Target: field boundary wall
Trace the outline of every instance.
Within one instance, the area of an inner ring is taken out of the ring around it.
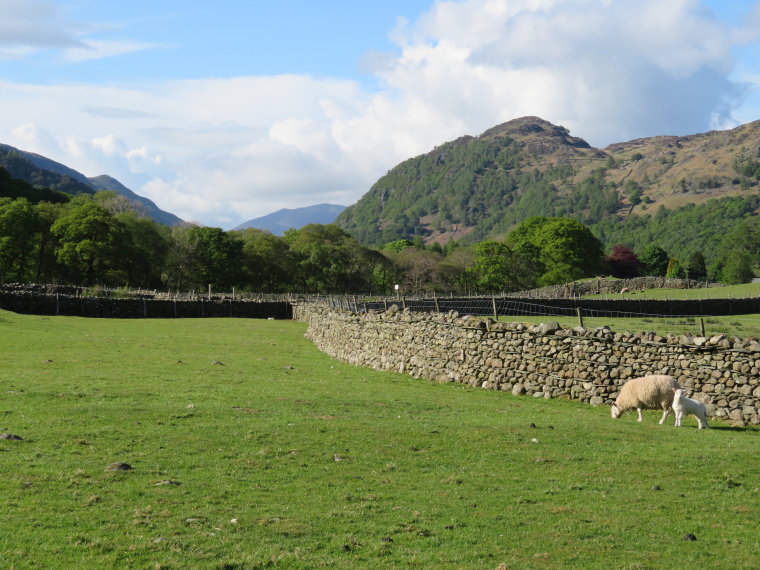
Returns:
[[[74,316],[94,318],[229,318],[292,319],[292,305],[286,301],[259,301],[211,298],[211,300],[200,297],[193,300],[181,300],[141,298],[93,297],[82,296],[78,294],[44,293],[16,288],[11,290],[0,290],[0,309],[22,314]]]
[[[669,335],[664,337],[651,333],[615,333],[606,327],[562,329],[556,322],[530,326],[518,323],[506,323],[449,313],[423,313],[400,310],[395,304],[386,311],[359,313],[330,308],[324,305],[302,303],[294,306],[294,317],[308,324],[306,335],[323,352],[346,363],[401,373],[439,382],[456,382],[476,387],[542,398],[574,399],[596,405],[613,403],[624,381],[647,374],[669,374],[675,376],[691,397],[705,402],[710,416],[724,418],[740,425],[747,423],[760,425],[760,342],[721,335],[702,337]]]

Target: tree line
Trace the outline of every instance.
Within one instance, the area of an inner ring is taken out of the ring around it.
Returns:
[[[287,231],[281,238],[263,230],[224,231],[220,228],[191,225],[169,227],[151,220],[133,203],[112,191],[72,196],[60,193],[55,201],[0,197],[0,282],[64,283],[87,286],[136,287],[169,290],[233,289],[265,293],[300,292],[329,294],[346,293],[391,294],[398,284],[405,293],[416,294],[431,292],[469,294],[517,291],[607,274],[624,277],[648,274],[701,279],[711,278],[729,283],[750,281],[760,247],[760,230],[752,217],[726,236],[726,245],[709,268],[700,254],[681,260],[670,257],[659,245],[651,244],[638,253],[624,245],[615,246],[606,256],[602,243],[587,226],[572,218],[533,216],[522,222],[501,241],[490,240],[463,247],[455,243],[424,245],[421,238],[396,240],[379,247],[365,247],[340,226],[313,224]]]

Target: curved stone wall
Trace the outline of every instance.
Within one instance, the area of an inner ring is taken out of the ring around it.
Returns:
[[[312,304],[294,306],[294,317],[309,324],[306,336],[328,355],[351,364],[398,372],[441,382],[457,382],[476,387],[546,398],[576,399],[593,404],[612,404],[621,386],[628,379],[648,374],[669,374],[675,376],[691,397],[706,402],[709,415],[743,423],[760,424],[760,342],[721,335],[709,337],[672,336],[664,337],[651,333],[619,334],[604,327],[596,329],[581,328],[563,329],[556,323],[529,326],[517,323],[505,323],[448,313],[413,313],[392,307],[386,312],[352,313]]]

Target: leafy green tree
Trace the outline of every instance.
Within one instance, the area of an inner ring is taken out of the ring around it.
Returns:
[[[592,234],[589,228],[574,219],[566,218],[548,218],[535,216],[526,220],[507,236],[507,242],[519,256],[539,264],[544,269],[537,280],[538,287],[562,283],[600,274],[603,267],[603,250],[601,242]]]
[[[286,241],[268,232],[256,229],[246,229],[241,234],[241,238],[244,244],[243,249],[243,254],[246,277],[249,281],[247,286],[254,291],[272,293],[288,291],[292,287],[291,278],[296,273],[295,260]]]
[[[659,276],[665,276],[670,258],[664,249],[656,244],[650,244],[639,254],[638,259],[643,265],[642,272],[644,275]]]
[[[687,276],[685,269],[681,265],[677,258],[671,258],[669,261],[665,277],[669,278],[680,279],[685,279]]]
[[[237,237],[227,233],[217,227],[195,227],[190,229],[190,239],[195,245],[190,272],[190,283],[201,289],[211,285],[216,289],[229,290],[240,283],[243,278],[241,269],[243,264],[243,242]]]
[[[543,267],[539,263],[533,262],[515,253],[507,243],[492,241],[486,241],[475,245],[475,257],[472,270],[476,276],[476,285],[479,290],[485,292],[515,291],[532,288],[535,284],[535,280]]]
[[[0,198],[0,283],[10,280],[26,281],[30,276],[29,271],[34,261],[33,254],[40,221],[34,208],[24,197],[12,201],[7,198]]]
[[[166,284],[163,278],[168,256],[170,228],[160,224],[147,217],[139,216],[135,210],[128,208],[121,213],[116,214],[115,218],[122,224],[130,237],[123,252],[123,266],[127,273],[127,280],[131,284],[149,288],[164,288]]]
[[[389,251],[398,253],[409,247],[415,247],[415,243],[408,239],[400,239],[387,243],[383,248],[384,251]]]
[[[169,288],[180,290],[187,289],[189,285],[191,269],[196,250],[198,246],[199,237],[192,231],[194,227],[177,225],[172,228],[166,237],[167,245],[166,263],[162,274],[162,278]]]
[[[127,281],[127,273],[124,269],[124,260],[123,251],[131,246],[130,237],[125,228],[108,210],[92,202],[74,207],[66,216],[57,220],[51,228],[52,234],[57,238],[59,245],[56,251],[56,259],[66,268],[68,277],[76,282],[82,282],[87,285],[93,285],[99,282],[108,285],[121,285]]]
[[[737,250],[729,254],[725,260],[718,277],[718,281],[731,285],[751,282],[754,277],[754,273],[752,269],[752,258],[750,254],[745,251]]]
[[[690,254],[686,261],[685,270],[689,279],[699,280],[701,281],[707,279],[707,271],[704,257],[701,252],[697,251]]]

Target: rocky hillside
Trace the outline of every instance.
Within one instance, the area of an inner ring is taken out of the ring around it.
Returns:
[[[592,147],[563,128],[536,117],[523,117],[489,129],[477,137],[468,136],[440,145],[426,154],[404,161],[379,180],[356,204],[346,209],[335,221],[363,243],[378,245],[397,239],[421,236],[428,243],[462,239],[464,243],[502,236],[530,215],[571,216],[591,226],[608,245],[622,241],[637,242],[644,238],[629,235],[627,227],[648,225],[657,215],[661,218],[701,206],[715,211],[715,203],[706,204],[711,198],[734,199],[721,204],[711,217],[721,217],[723,209],[740,217],[757,213],[757,185],[760,174],[760,120],[728,131],[717,131],[680,137],[662,136],[614,144],[602,149]],[[679,247],[688,247],[687,239]]]

